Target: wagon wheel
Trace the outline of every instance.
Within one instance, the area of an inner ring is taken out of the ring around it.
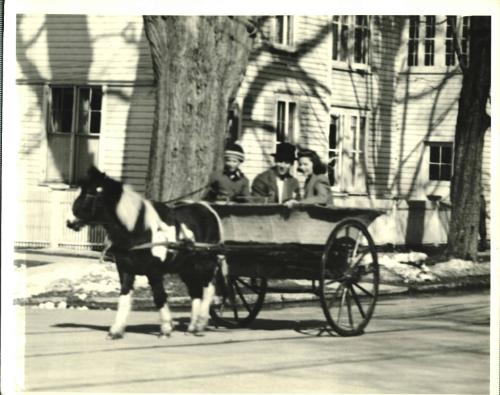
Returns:
[[[227,282],[219,271],[217,276],[216,295],[210,310],[210,314],[215,324],[219,324],[228,327],[243,327],[249,325],[255,318],[259,312],[263,304],[267,286],[267,282],[265,278],[240,277],[236,276],[227,276]]]
[[[352,336],[362,334],[373,313],[378,295],[379,279],[379,268],[375,246],[372,238],[365,225],[356,219],[345,219],[337,224],[328,240],[322,257],[319,288],[321,304],[328,323],[337,333],[343,336]]]

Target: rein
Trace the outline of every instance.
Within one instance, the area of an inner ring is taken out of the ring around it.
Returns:
[[[175,198],[165,201],[160,202],[160,203],[165,204],[167,204],[183,200],[188,197],[190,197],[194,195],[203,190],[207,189],[210,185],[210,183],[207,184],[193,191],[179,197]]]

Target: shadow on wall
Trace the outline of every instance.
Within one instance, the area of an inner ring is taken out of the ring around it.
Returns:
[[[146,179],[148,170],[150,154],[150,143],[155,113],[155,91],[150,52],[144,29],[140,23],[129,23],[121,33],[121,37],[126,44],[135,46],[138,54],[138,60],[131,86],[117,86],[108,88],[108,113],[116,111],[122,114],[121,107],[126,114],[126,122],[121,124],[121,119],[115,116],[108,117],[107,125],[108,139],[108,147],[114,147],[112,156],[105,156],[105,164],[118,177],[125,183],[132,185],[139,192],[144,194],[146,187]]]
[[[331,88],[308,73],[300,63],[301,58],[305,56],[322,44],[325,39],[330,33],[330,24],[325,24],[317,34],[309,40],[299,43],[298,47],[293,53],[274,47],[271,42],[272,37],[265,37],[262,41],[261,47],[256,48],[250,55],[249,63],[256,62],[262,51],[269,51],[272,55],[272,61],[264,66],[258,68],[256,76],[250,81],[247,95],[244,99],[243,106],[243,114],[250,117],[260,96],[266,89],[269,83],[282,79],[282,77],[276,77],[269,79],[270,74],[276,76],[276,70],[281,68],[288,77],[292,77],[301,83],[300,92],[295,91],[287,91],[288,87],[280,93],[297,94],[306,95],[317,98],[327,97]],[[276,133],[274,124],[267,121],[257,121],[251,120],[249,130],[256,128],[263,130],[272,134]],[[324,110],[329,112],[329,103],[321,99],[321,104]],[[303,112],[304,108],[299,111]],[[309,109],[314,112],[313,108]],[[265,33],[260,32],[265,36]],[[306,139],[307,137],[301,136]]]

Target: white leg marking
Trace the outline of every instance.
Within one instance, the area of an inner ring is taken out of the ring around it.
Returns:
[[[125,330],[126,322],[127,318],[131,309],[132,297],[132,290],[126,295],[120,295],[118,302],[118,308],[114,323],[113,324],[110,329],[110,336],[115,339],[116,338],[122,338]]]
[[[209,282],[209,286],[203,288],[203,297],[200,308],[200,313],[197,322],[196,330],[201,331],[205,330],[209,319],[209,310],[215,294],[215,288],[213,284]]]
[[[200,313],[201,301],[201,299],[197,298],[193,299],[192,300],[191,319],[188,327],[188,331],[190,332],[194,332],[196,327],[196,322]]]
[[[172,331],[172,318],[171,313],[169,307],[167,303],[165,303],[165,305],[159,310],[160,316],[160,327],[161,335],[164,336],[170,336],[170,335]]]

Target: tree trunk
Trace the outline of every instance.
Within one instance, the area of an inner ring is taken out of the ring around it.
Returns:
[[[455,137],[454,160],[454,168],[451,186],[451,200],[452,204],[450,225],[448,241],[448,255],[463,259],[477,259],[477,253],[481,186],[482,158],[485,132],[490,125],[490,119],[486,112],[486,104],[490,93],[491,77],[491,17],[471,17],[470,29],[470,47],[469,66],[463,70],[463,76],[462,89],[460,95]]]
[[[228,107],[234,99],[245,72],[253,40],[249,32],[251,26],[250,19],[246,17],[212,16],[144,16],[145,31],[150,45],[156,85],[156,103],[146,193],[150,199],[166,201],[183,196],[191,198],[200,196],[208,182],[211,172],[221,168],[223,145],[225,140]]]

